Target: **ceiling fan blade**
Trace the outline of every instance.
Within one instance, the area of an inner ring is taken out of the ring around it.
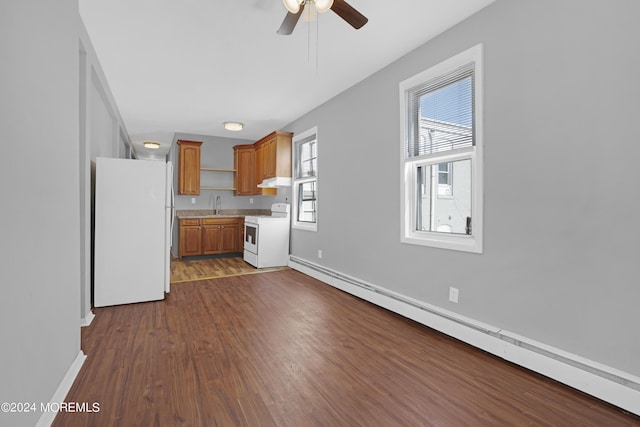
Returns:
[[[345,1],[343,0],[334,0],[331,10],[332,10],[339,16],[353,27],[356,29],[358,29],[365,25],[368,21],[368,19]]]
[[[299,19],[303,12],[302,6],[299,11],[295,13],[288,12],[280,27],[277,31],[277,34],[284,35],[290,35],[293,31]]]

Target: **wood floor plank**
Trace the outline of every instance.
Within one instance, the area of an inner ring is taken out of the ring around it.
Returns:
[[[95,309],[95,320],[82,331],[82,346],[87,358],[67,397],[66,401],[100,403],[99,413],[59,413],[53,426],[386,426],[640,426],[640,418],[498,358],[328,286],[292,269],[266,273],[187,282],[174,286],[165,301]]]

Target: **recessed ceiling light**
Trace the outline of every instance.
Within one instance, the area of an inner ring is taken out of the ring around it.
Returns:
[[[224,128],[231,131],[240,131],[242,130],[244,126],[243,123],[239,122],[224,122]]]
[[[161,145],[157,142],[147,141],[143,143],[144,147],[148,149],[158,149],[160,146]]]

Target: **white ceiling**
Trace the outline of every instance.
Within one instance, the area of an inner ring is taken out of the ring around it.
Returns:
[[[282,36],[275,33],[287,13],[281,0],[79,0],[80,12],[128,132],[134,140],[155,139],[162,143],[161,153],[166,152],[175,132],[231,137],[256,140],[274,130],[279,129],[486,6],[495,0],[347,0],[351,4],[370,20],[361,30],[355,30],[331,11],[320,15],[316,26],[301,19],[292,35]],[[225,131],[223,121],[237,121],[246,124],[243,132]],[[135,149],[142,158],[144,150],[136,144]]]

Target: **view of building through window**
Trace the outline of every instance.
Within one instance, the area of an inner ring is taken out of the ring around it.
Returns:
[[[416,174],[418,193],[416,220],[416,230],[463,234],[471,234],[471,160],[419,165]],[[419,156],[446,152],[473,146],[473,94],[472,77],[468,76],[423,94],[419,98],[419,136],[418,143],[413,147],[415,155]]]

